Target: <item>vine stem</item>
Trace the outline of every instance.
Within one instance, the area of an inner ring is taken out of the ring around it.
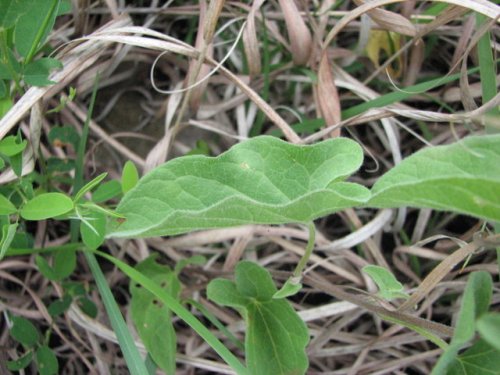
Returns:
[[[312,221],[308,223],[308,227],[309,233],[308,242],[306,246],[304,254],[297,265],[294,271],[293,276],[294,279],[300,280],[302,272],[306,266],[309,259],[314,249],[316,232],[314,223]]]

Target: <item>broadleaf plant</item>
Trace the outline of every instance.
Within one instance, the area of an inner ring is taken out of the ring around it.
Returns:
[[[372,188],[372,197],[366,205],[372,207],[386,207],[390,208],[406,206],[432,208],[440,210],[448,210],[471,215],[487,220],[500,221],[500,205],[499,201],[500,183],[500,134],[481,136],[473,136],[465,138],[451,145],[426,148],[419,151],[407,158],[380,178]]]
[[[153,170],[139,181],[135,187],[126,194],[116,209],[117,213],[126,216],[126,220],[109,229],[108,237],[147,237],[178,234],[205,228],[217,228],[248,224],[277,224],[295,222],[304,223],[325,215],[366,202],[370,196],[369,190],[358,184],[343,181],[359,168],[363,159],[361,147],[354,141],[344,138],[331,139],[314,145],[293,145],[273,137],[263,136],[254,138],[233,147],[228,151],[216,157],[194,155],[175,159]]]
[[[208,298],[221,305],[232,307],[238,311],[246,321],[245,350],[247,367],[250,374],[271,375],[304,374],[308,366],[308,360],[305,349],[309,339],[309,334],[305,324],[286,299],[279,299],[273,298],[277,290],[268,271],[257,264],[242,260],[236,267],[235,274],[235,282],[220,278],[211,281],[207,289]]]

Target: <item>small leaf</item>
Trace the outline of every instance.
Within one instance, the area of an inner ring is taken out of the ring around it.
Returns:
[[[72,159],[63,159],[52,157],[47,160],[47,171],[51,173],[58,172],[65,173],[63,172],[68,172],[74,169],[75,169],[75,161]]]
[[[75,251],[67,250],[59,250],[54,253],[53,260],[53,266],[50,266],[46,259],[42,256],[38,255],[35,256],[35,262],[39,270],[47,279],[55,281],[60,281],[66,278],[73,273],[76,267],[76,256]]]
[[[7,97],[0,99],[0,119],[12,108],[13,104],[13,102],[11,98]]]
[[[27,367],[31,362],[33,357],[33,351],[29,351],[16,360],[10,361],[7,362],[7,369],[11,371],[18,371],[23,369]]]
[[[66,195],[61,193],[57,193],[47,193],[41,194],[26,203],[22,208],[20,212],[21,216],[26,220],[42,220],[66,214],[74,209],[74,205],[72,199]]]
[[[90,317],[94,319],[97,317],[98,310],[96,304],[91,300],[85,297],[78,299],[77,303],[83,312]]]
[[[121,183],[116,180],[111,180],[100,184],[92,194],[92,201],[95,203],[101,203],[119,196],[122,194],[122,190]]]
[[[278,299],[285,298],[292,296],[298,293],[302,288],[302,283],[298,282],[292,278],[289,278],[282,287],[281,289],[276,292],[273,296],[274,299]]]
[[[8,91],[7,92],[7,88],[3,80],[0,77],[0,98],[2,98],[7,95]]]
[[[277,290],[268,271],[253,262],[243,261],[237,265],[235,272],[235,283],[225,279],[216,279],[210,282],[207,289],[208,298],[219,304],[236,308],[245,319],[247,325],[245,341],[246,362],[250,373],[264,375],[304,374],[308,366],[308,358],[305,352],[305,348],[309,340],[307,327],[288,302],[284,299],[272,299]]]
[[[10,334],[13,339],[21,343],[26,346],[31,347],[35,345],[38,341],[40,337],[39,333],[35,326],[30,321],[25,318],[21,317],[12,317],[11,320],[13,325],[10,331]]]
[[[18,228],[18,223],[13,223],[15,224],[6,224],[2,226],[2,238],[0,242],[0,260],[2,260],[12,243],[16,234],[17,226]]]
[[[130,160],[125,163],[125,164],[123,168],[121,181],[122,187],[122,191],[124,194],[126,193],[134,187],[137,183],[139,179],[139,175],[136,167],[134,163]]]
[[[21,153],[25,149],[27,145],[27,140],[22,140],[20,143],[17,136],[12,135],[4,138],[0,142],[0,153],[6,156],[11,157]]]
[[[201,265],[205,264],[207,260],[204,256],[200,255],[196,255],[188,258],[182,259],[177,262],[175,266],[174,271],[177,275],[181,272],[183,268],[189,265]]]
[[[175,364],[176,352],[176,335],[171,321],[172,315],[170,309],[157,300],[153,294],[144,288],[137,285],[131,281],[130,288],[132,298],[130,304],[132,319],[137,329],[138,333],[152,358],[157,365],[169,374],[175,374],[176,362]],[[155,260],[157,256],[151,256],[137,265],[135,269],[156,282],[159,285],[166,289],[174,298],[178,299],[180,291],[180,284],[174,272],[167,266],[160,265]]]
[[[53,352],[49,347],[44,345],[38,348],[36,352],[36,360],[38,368],[40,375],[53,375],[58,374],[59,370],[59,366],[57,358]]]
[[[378,295],[386,300],[390,300],[398,298],[406,298],[410,297],[404,292],[404,287],[396,278],[390,271],[383,267],[374,265],[369,265],[362,268],[363,272],[365,273],[376,283],[379,290]]]
[[[277,224],[295,222],[308,222],[314,219],[367,201],[370,195],[368,190],[360,185],[342,181],[356,171],[362,163],[363,153],[359,145],[353,141],[343,138],[332,139],[313,145],[293,145],[273,137],[262,136],[240,143],[218,157],[192,156],[181,157],[170,161],[152,171],[140,180],[136,187],[124,196],[116,211],[126,216],[126,221],[108,229],[108,237],[140,237],[178,234],[206,228],[217,228],[248,224]]]
[[[11,203],[11,201],[1,194],[0,195],[0,215],[9,215],[14,213],[17,212],[17,208]]]
[[[481,336],[486,342],[500,352],[500,313],[487,313],[480,317],[480,318],[477,322],[477,328]]]
[[[23,155],[24,154],[20,153],[13,156],[9,157],[9,162],[11,166],[12,169],[18,178],[22,177]]]
[[[35,61],[27,65],[24,70],[24,81],[28,84],[34,86],[45,86],[49,85],[57,83],[48,79],[51,70],[56,69],[62,68],[62,64],[58,60],[50,58],[43,58]]]
[[[50,143],[56,147],[60,147],[69,145],[73,146],[73,150],[77,150],[79,142],[80,136],[72,126],[64,126],[60,127],[53,127],[50,131],[48,135],[48,140],[49,138]]]
[[[72,300],[71,296],[67,295],[66,294],[63,298],[55,301],[50,304],[47,309],[49,313],[52,317],[55,317],[61,315],[68,310],[72,302]]]
[[[427,148],[417,152],[383,175],[375,184],[372,189],[372,197],[366,205],[372,207],[394,207],[409,206],[453,211],[474,216],[488,220],[500,221],[500,207],[498,203],[500,187],[500,134],[489,134],[485,136],[471,136],[451,145]]]
[[[107,173],[106,172],[99,175],[86,184],[75,194],[74,201],[75,203],[79,202],[82,197],[88,192],[94,189],[107,175]]]
[[[80,230],[82,239],[87,248],[94,250],[98,248],[104,241],[105,232],[106,226],[106,218],[104,214],[100,212],[90,212],[85,215],[85,222],[80,223]]]
[[[475,333],[475,320],[488,311],[492,294],[492,280],[490,274],[484,271],[478,271],[470,274],[462,298],[461,305],[456,324],[454,335],[452,339],[452,344],[456,343],[463,344],[467,342],[473,338]]]

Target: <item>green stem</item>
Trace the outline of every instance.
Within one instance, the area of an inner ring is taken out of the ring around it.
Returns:
[[[308,223],[309,235],[308,242],[304,254],[297,265],[293,274],[294,278],[300,279],[302,272],[306,266],[309,259],[312,254],[314,248],[315,240],[315,227],[313,222]]]
[[[5,31],[0,33],[0,49],[2,53],[3,57],[3,61],[12,77],[13,77],[16,90],[21,94],[23,91],[20,85],[20,78],[19,76],[13,67],[9,56],[10,54],[6,39],[7,37]],[[9,92],[9,97],[12,97],[12,93]]]

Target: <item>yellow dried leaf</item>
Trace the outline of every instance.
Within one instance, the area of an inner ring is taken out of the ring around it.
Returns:
[[[365,49],[366,53],[369,58],[377,68],[388,58],[394,54],[399,47],[401,42],[400,34],[379,30],[371,30],[369,39]],[[400,55],[394,62],[387,67],[390,76],[394,78],[401,76],[403,68],[403,59]]]

